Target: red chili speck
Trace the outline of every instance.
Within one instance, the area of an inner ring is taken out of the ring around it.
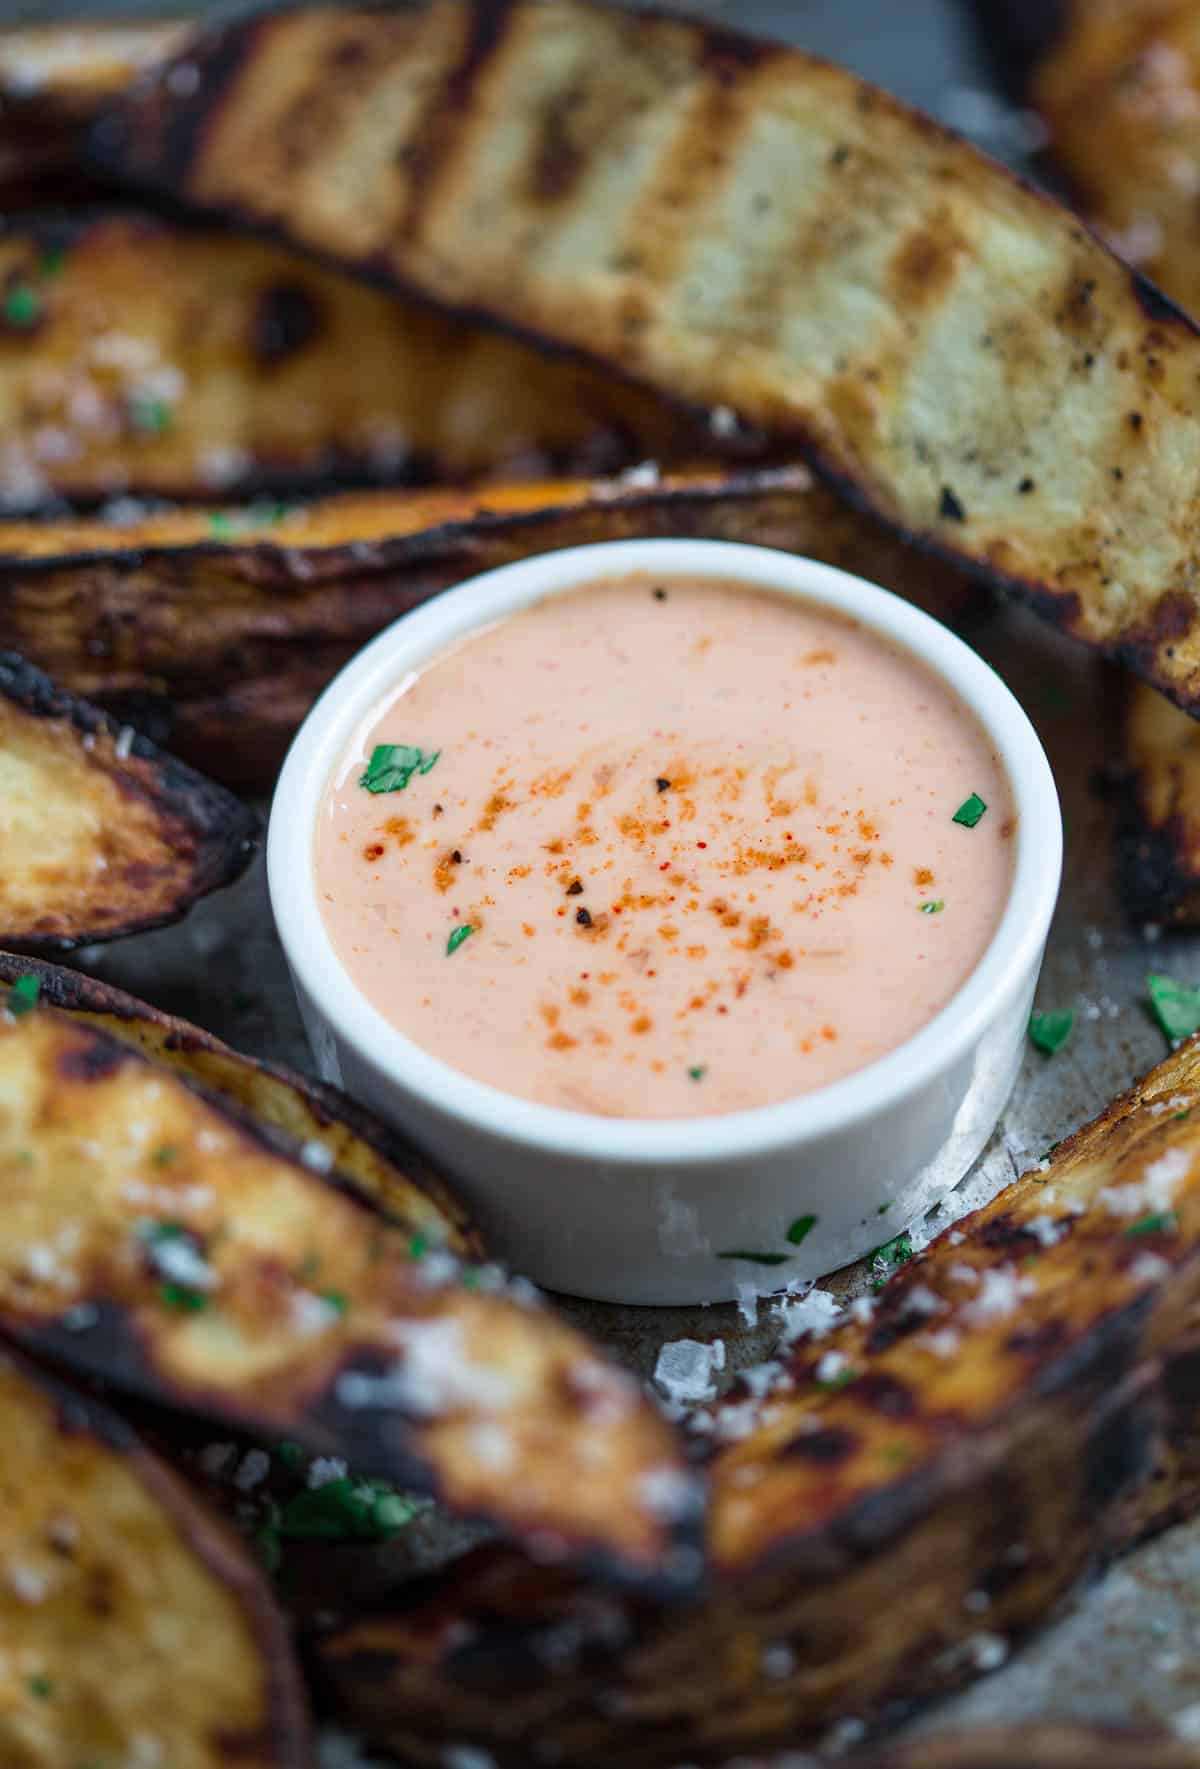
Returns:
[[[701,849],[706,849],[708,844],[704,841],[698,841],[696,845]]]
[[[668,871],[670,866],[670,861],[662,862],[659,868],[660,871]]]

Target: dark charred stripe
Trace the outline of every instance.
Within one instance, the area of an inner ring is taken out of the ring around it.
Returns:
[[[120,1069],[128,1059],[128,1051],[116,1043],[89,1040],[85,1045],[62,1051],[58,1059],[58,1070],[64,1079],[88,1084],[106,1079]]]
[[[820,1431],[799,1433],[778,1451],[781,1459],[806,1461],[821,1465],[834,1465],[848,1459],[858,1447],[858,1438],[855,1433],[839,1428],[828,1428]]]
[[[469,34],[458,63],[433,90],[426,110],[402,150],[402,159],[411,181],[411,193],[396,230],[402,243],[418,237],[425,213],[434,205],[440,174],[454,166],[456,141],[464,124],[470,121],[474,92],[507,38],[517,0],[478,0],[470,8]]]
[[[1068,1337],[1068,1325],[1062,1318],[1052,1318],[1034,1327],[1020,1330],[1011,1335],[1006,1342],[1007,1350],[1033,1358],[1041,1358],[1060,1349]]]
[[[1091,1507],[1101,1510],[1151,1472],[1163,1424],[1163,1409],[1153,1368],[1137,1373],[1088,1436],[1084,1452],[1083,1485],[1085,1501]]]
[[[900,1419],[912,1417],[917,1410],[916,1401],[912,1392],[906,1384],[884,1371],[871,1371],[859,1378],[851,1387],[855,1401],[889,1418]]]
[[[579,181],[587,163],[587,156],[570,131],[570,116],[579,99],[578,91],[569,86],[563,92],[555,95],[546,106],[541,116],[538,140],[530,163],[529,190],[535,198],[548,202],[559,200],[570,194]]]
[[[120,103],[104,111],[86,141],[86,159],[101,172],[146,174],[158,182],[161,177],[184,182],[207,132],[208,124],[253,48],[266,19],[252,19],[220,29],[151,76],[155,83],[153,119],[148,126],[143,84],[135,85],[132,106]],[[193,66],[200,76],[194,92],[186,96],[171,92],[168,82],[174,69],[181,66]]]
[[[250,319],[248,349],[258,363],[272,367],[286,361],[313,342],[325,327],[325,315],[321,304],[304,284],[296,281],[278,281],[265,288],[257,298]]]

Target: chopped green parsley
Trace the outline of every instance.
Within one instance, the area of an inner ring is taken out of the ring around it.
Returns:
[[[806,1214],[798,1217],[792,1222],[787,1231],[787,1240],[792,1244],[798,1246],[803,1243],[817,1223],[818,1219],[815,1214]]]
[[[36,976],[28,973],[15,979],[10,988],[7,1005],[9,1013],[14,1017],[19,1017],[31,1011],[36,1005],[40,995],[40,979]]]
[[[1162,1031],[1172,1045],[1177,1045],[1200,1029],[1200,989],[1191,988],[1163,975],[1152,973],[1147,976],[1147,988],[1153,1013]]]
[[[153,1164],[158,1167],[164,1167],[173,1163],[177,1156],[178,1150],[174,1145],[164,1144],[154,1150],[152,1157]]]
[[[419,1232],[412,1235],[409,1242],[409,1255],[414,1259],[419,1260],[429,1251],[431,1243],[428,1237]]]
[[[161,435],[170,427],[171,411],[167,402],[160,398],[143,395],[134,395],[129,402],[129,417],[135,429],[147,435]]]
[[[344,1315],[348,1307],[348,1300],[344,1293],[334,1290],[321,1292],[321,1300],[331,1308],[339,1315]]]
[[[1065,1046],[1072,1032],[1075,1016],[1072,1010],[1036,1012],[1031,1015],[1028,1030],[1030,1040],[1037,1049],[1047,1055],[1053,1055]]]
[[[881,1290],[887,1282],[893,1270],[913,1257],[914,1251],[909,1234],[902,1233],[892,1240],[876,1249],[872,1257],[873,1270],[876,1274],[872,1287],[876,1291]]]
[[[449,936],[446,949],[447,955],[453,955],[458,949],[470,936],[474,931],[473,924],[462,924],[454,929]]]
[[[688,1068],[687,1072],[690,1079],[695,1082],[699,1082],[703,1080],[707,1072],[707,1065],[696,1065]]]
[[[160,1288],[160,1298],[167,1306],[180,1312],[203,1312],[208,1306],[209,1298],[203,1293],[177,1283],[164,1283]]]
[[[1132,1237],[1152,1234],[1177,1232],[1178,1218],[1174,1211],[1147,1215],[1132,1224],[1125,1230],[1126,1236]]]
[[[366,769],[360,778],[359,785],[374,794],[405,790],[414,774],[427,775],[439,759],[441,751],[426,752],[415,746],[395,744],[381,744],[374,747]]]
[[[54,1692],[54,1685],[51,1679],[41,1672],[29,1676],[28,1687],[31,1694],[39,1700],[46,1701],[52,1699]]]
[[[944,899],[927,901],[919,905],[919,912],[923,914],[930,915],[941,913],[945,907]]]
[[[969,796],[958,808],[953,815],[952,821],[968,828],[975,828],[987,810],[987,805],[977,793],[972,792]]]
[[[36,325],[42,313],[42,304],[36,292],[26,284],[17,284],[9,289],[3,300],[3,317],[9,325],[22,329],[30,329]]]

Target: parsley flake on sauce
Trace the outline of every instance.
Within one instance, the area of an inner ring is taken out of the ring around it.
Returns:
[[[973,829],[979,822],[987,810],[987,805],[977,793],[972,792],[953,814],[952,822]]]
[[[690,1079],[695,1082],[699,1082],[703,1080],[707,1072],[707,1065],[693,1065],[688,1068],[687,1072]]]
[[[54,1686],[50,1678],[43,1673],[35,1673],[28,1678],[28,1687],[31,1694],[39,1700],[48,1701],[54,1696]]]
[[[1165,975],[1150,973],[1147,978],[1147,985],[1152,1011],[1162,1031],[1174,1047],[1200,1029],[1200,991],[1178,983]]]
[[[1072,1032],[1075,1016],[1073,1010],[1036,1012],[1031,1015],[1028,1027],[1029,1038],[1035,1048],[1047,1055],[1054,1055],[1066,1045]]]
[[[334,1290],[329,1290],[320,1293],[320,1299],[340,1316],[346,1313],[348,1306],[348,1300],[344,1293]]]
[[[940,899],[925,902],[919,905],[919,912],[926,915],[931,915],[941,913],[945,907],[945,901]]]
[[[792,1222],[787,1231],[787,1240],[793,1245],[797,1246],[801,1245],[817,1224],[818,1219],[815,1214],[807,1214],[798,1217]]]
[[[366,769],[360,778],[359,785],[374,794],[405,790],[414,774],[426,775],[430,772],[440,757],[441,751],[426,752],[416,746],[396,744],[382,744],[374,746]]]
[[[447,941],[446,951],[448,956],[454,954],[458,949],[471,935],[475,931],[472,924],[464,924],[457,927],[451,932]]]
[[[14,1017],[19,1017],[31,1011],[37,1004],[40,993],[40,979],[32,974],[26,974],[16,978],[11,987],[8,998],[8,1012]]]

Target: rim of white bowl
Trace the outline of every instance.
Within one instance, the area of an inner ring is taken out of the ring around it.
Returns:
[[[408,613],[372,640],[332,681],[308,715],[286,757],[272,804],[267,841],[268,889],[278,932],[293,973],[338,1036],[366,1062],[455,1121],[547,1152],[615,1163],[701,1164],[802,1146],[888,1109],[967,1050],[1037,961],[1056,906],[1062,863],[1062,815],[1048,759],[1024,710],[994,670],[944,625],[875,583],[807,558],[738,542],[657,539],[605,542],[543,554],[471,577]],[[1015,864],[1007,908],[980,962],[946,1006],[913,1036],[871,1064],[823,1087],[782,1102],[733,1113],[675,1119],[626,1119],[576,1112],[523,1099],[461,1073],[406,1037],[361,993],[338,957],[321,916],[314,880],[314,823],[328,783],[363,721],[408,671],[430,661],[468,634],[546,597],[603,578],[640,572],[713,577],[788,594],[851,616],[904,649],[950,686],[981,724],[1007,775],[1017,816]]]

